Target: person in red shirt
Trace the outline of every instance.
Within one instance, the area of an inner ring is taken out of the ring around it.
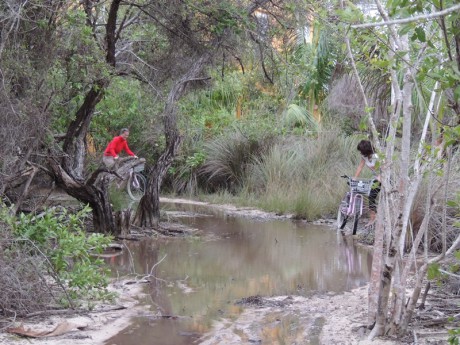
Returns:
[[[120,135],[113,138],[108,145],[104,152],[103,158],[103,162],[108,168],[112,168],[115,164],[116,161],[119,157],[119,153],[123,150],[129,155],[135,157],[133,158],[138,158],[129,148],[127,143],[127,139],[129,135],[129,129],[124,128],[120,130]]]

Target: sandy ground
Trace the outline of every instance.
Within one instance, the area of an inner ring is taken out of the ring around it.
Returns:
[[[51,331],[55,329],[59,326],[66,329],[64,334],[55,336],[49,336],[37,338],[23,337],[14,334],[0,333],[0,344],[11,344],[24,345],[29,344],[64,345],[89,345],[104,344],[105,341],[129,325],[132,317],[142,312],[143,308],[137,300],[142,297],[142,284],[131,284],[132,281],[120,281],[111,283],[110,290],[118,294],[118,296],[112,304],[102,304],[97,306],[93,311],[77,315],[38,317],[22,320],[17,320],[10,326],[17,327],[22,326],[26,329],[32,331]]]
[[[371,344],[378,345],[401,344],[447,344],[447,331],[440,329],[435,332],[421,328],[412,330],[411,334],[404,341],[393,339],[381,339],[367,340],[369,332],[366,327],[367,313],[367,286],[341,294],[314,295],[310,297],[288,296],[261,298],[254,303],[246,306],[244,312],[235,320],[223,319],[216,322],[212,331],[204,335],[194,344],[208,345],[267,344],[293,344],[304,345],[308,344],[341,345],[362,345]],[[46,330],[50,331],[60,324],[70,323],[69,332],[58,336],[43,338],[24,338],[6,333],[0,334],[0,344],[11,344],[24,345],[29,344],[64,345],[102,345],[108,339],[128,326],[131,317],[142,313],[143,309],[136,301],[140,297],[142,284],[126,285],[118,282],[115,290],[122,294],[115,303],[127,309],[105,312],[95,312],[77,316],[57,316],[46,318],[27,320],[23,323],[26,329],[38,331]]]
[[[409,335],[404,340],[382,339],[367,340],[369,331],[366,327],[367,315],[367,285],[355,290],[341,294],[314,295],[310,297],[284,296],[265,298],[259,297],[244,304],[244,312],[236,319],[224,319],[216,321],[212,331],[202,336],[195,344],[211,345],[256,344],[291,344],[358,345],[373,344],[377,345],[396,344],[447,344],[447,331],[442,328],[436,330],[412,329]],[[134,284],[119,281],[111,284],[111,289],[119,294],[114,306],[102,305],[97,307],[95,311],[79,315],[58,316],[21,320],[16,320],[14,327],[22,325],[27,329],[38,331],[51,331],[59,325],[65,325],[69,331],[61,335],[43,338],[24,338],[8,333],[0,333],[0,344],[11,344],[24,345],[28,344],[65,345],[100,345],[129,325],[130,318],[143,312],[143,308],[138,302],[142,294],[143,284],[138,283]],[[220,206],[203,203],[203,205],[214,206],[233,214],[250,217],[279,217],[275,215],[248,208],[238,208],[228,205]],[[124,306],[122,310],[103,311],[115,306]],[[186,200],[174,202],[191,202]]]

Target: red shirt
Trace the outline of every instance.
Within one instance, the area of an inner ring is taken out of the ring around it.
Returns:
[[[126,140],[121,136],[118,136],[113,138],[113,139],[108,145],[104,152],[104,156],[111,156],[116,157],[123,149],[128,155],[132,156],[136,156],[135,155],[129,148]]]

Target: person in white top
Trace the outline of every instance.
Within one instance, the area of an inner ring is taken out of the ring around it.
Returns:
[[[374,182],[369,195],[369,221],[366,225],[366,228],[374,224],[376,219],[376,212],[377,208],[376,199],[381,188],[380,179],[380,175],[379,170],[377,165],[378,157],[374,150],[370,141],[366,140],[361,140],[358,145],[357,150],[362,154],[362,158],[358,166],[355,174],[353,178],[357,180],[362,170],[365,165],[372,171],[374,178]]]

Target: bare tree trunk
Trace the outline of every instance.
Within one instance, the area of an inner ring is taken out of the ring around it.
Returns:
[[[102,98],[104,88],[108,85],[108,81],[98,81],[87,94],[83,103],[76,113],[76,118],[70,125],[64,139],[63,150],[65,154],[62,160],[62,165],[66,172],[76,180],[82,181],[84,173],[84,160],[86,156],[86,143],[85,141],[89,126],[93,116],[95,108]]]
[[[177,126],[177,102],[184,93],[187,83],[197,79],[199,75],[207,64],[211,57],[210,52],[205,52],[192,66],[184,76],[177,82],[173,86],[168,96],[163,114],[166,142],[166,149],[153,168],[148,179],[147,190],[139,204],[134,221],[136,225],[144,227],[158,227],[160,212],[159,197],[163,179],[177,154],[182,139],[179,134]]]
[[[165,176],[175,157],[179,148],[181,141],[181,136],[175,136],[174,140],[170,142],[170,146],[167,149],[161,156],[155,165],[151,172],[147,183],[148,187],[146,193],[140,202],[137,211],[134,221],[136,225],[144,227],[150,227],[157,228],[159,223],[160,215],[160,206],[159,201],[161,186]]]
[[[119,211],[116,212],[114,217],[115,219],[115,228],[112,234],[116,236],[125,237],[130,233],[131,215],[132,211],[129,207],[128,209]]]
[[[100,184],[103,188],[98,188],[95,183],[95,177],[90,183],[78,182],[63,169],[56,160],[50,158],[49,162],[58,186],[62,188],[70,195],[80,201],[90,205],[92,211],[93,219],[93,223],[95,231],[103,233],[110,233],[115,229],[115,225],[112,213],[112,209],[110,204],[108,195],[107,182],[101,179]],[[101,170],[92,175],[98,175],[103,172]]]

